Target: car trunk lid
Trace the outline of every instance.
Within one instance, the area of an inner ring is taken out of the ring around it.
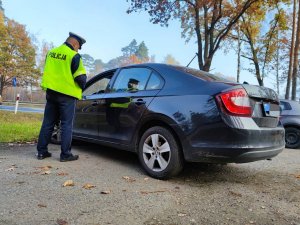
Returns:
[[[226,113],[231,115],[238,116],[252,117],[256,124],[260,127],[272,128],[277,127],[279,119],[280,113],[279,100],[277,95],[275,91],[269,88],[259,86],[244,84],[240,84],[232,87],[223,91],[220,95],[217,96],[217,101],[218,99],[220,105],[224,105],[222,111]],[[231,108],[226,106],[226,101],[223,95],[227,95],[227,98],[232,100],[234,102],[230,105],[238,105],[238,112],[246,112],[240,115],[234,111],[235,107],[231,112]],[[235,93],[229,96],[228,93]]]

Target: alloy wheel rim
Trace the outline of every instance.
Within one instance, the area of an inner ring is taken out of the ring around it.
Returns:
[[[61,132],[60,128],[56,127],[55,126],[53,133],[52,134],[52,138],[57,141],[59,141],[57,142],[61,141]]]
[[[160,172],[166,169],[170,162],[171,156],[171,151],[170,146],[167,140],[162,135],[158,134],[151,134],[151,135],[147,137],[144,143],[143,148],[143,158],[145,163],[149,169],[156,172]]]

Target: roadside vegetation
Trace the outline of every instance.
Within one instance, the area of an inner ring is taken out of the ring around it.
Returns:
[[[0,111],[0,142],[4,143],[19,142],[23,143],[24,142],[33,142],[37,141],[38,136],[42,121],[43,114],[33,113],[23,113],[19,112],[15,115],[14,112],[4,111]]]

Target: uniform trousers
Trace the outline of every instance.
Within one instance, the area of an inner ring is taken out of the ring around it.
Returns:
[[[38,140],[37,147],[38,154],[43,154],[48,151],[48,145],[51,139],[55,124],[58,124],[60,121],[61,131],[61,151],[60,158],[66,158],[71,155],[72,155],[71,150],[72,136],[73,122],[74,118],[75,110],[76,99],[70,96],[59,93],[48,89],[46,93],[46,100],[47,100],[44,113],[44,117],[43,121]]]

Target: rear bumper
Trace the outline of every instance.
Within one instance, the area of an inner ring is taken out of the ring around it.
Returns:
[[[220,148],[193,149],[192,154],[186,154],[185,157],[186,161],[195,162],[218,163],[245,163],[257,161],[259,160],[270,159],[276,156],[283,151],[284,147],[285,146],[281,146],[281,147],[269,149],[264,148],[262,149],[253,148],[249,149],[242,149],[232,148],[228,149]]]
[[[184,156],[186,161],[195,162],[220,163],[244,163],[273,158],[285,148],[284,129],[280,127],[269,129],[249,130],[228,128],[221,127],[217,129],[214,129],[213,134],[199,132],[198,135],[194,136],[183,141],[183,148]]]

